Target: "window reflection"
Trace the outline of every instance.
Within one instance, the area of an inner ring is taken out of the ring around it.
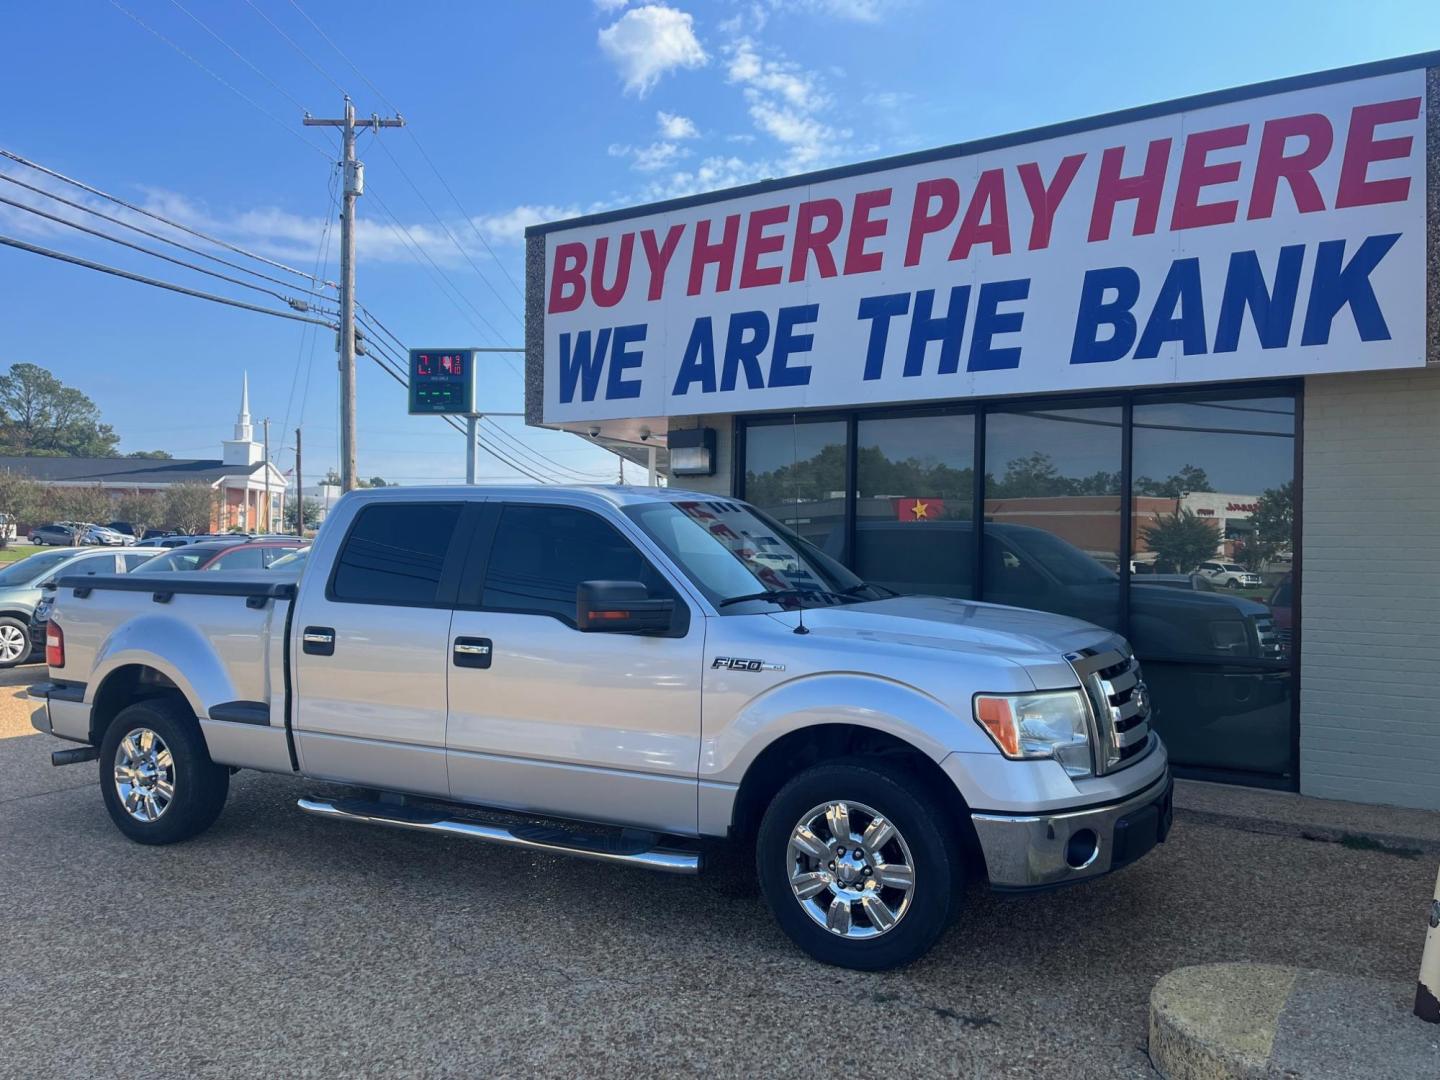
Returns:
[[[859,420],[857,427],[857,491],[854,569],[864,579],[904,593],[966,597],[973,595],[974,418],[970,415],[933,415]]]
[[[1119,631],[1119,580],[1122,413],[1118,406],[991,412],[986,419],[985,521],[982,566],[984,600],[1059,612]]]
[[[846,491],[846,425],[844,421],[806,421],[752,426],[746,430],[745,467],[745,498],[828,553],[843,558]]]

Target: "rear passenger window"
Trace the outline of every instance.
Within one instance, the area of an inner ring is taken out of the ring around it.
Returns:
[[[330,589],[331,599],[347,602],[422,606],[435,603],[446,554],[457,527],[461,511],[460,504],[396,504],[374,504],[361,510],[340,551]]]
[[[634,545],[609,524],[592,513],[566,507],[533,506],[508,506],[503,509],[491,549],[481,600],[483,608],[555,616],[574,626],[578,584],[592,580],[637,581],[645,585],[654,597],[675,597],[672,589]]]

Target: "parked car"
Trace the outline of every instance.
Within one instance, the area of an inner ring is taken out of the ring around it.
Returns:
[[[0,668],[9,668],[25,661],[31,654],[30,620],[36,606],[43,598],[42,584],[54,580],[56,573],[85,574],[113,574],[129,568],[116,560],[125,558],[115,552],[85,548],[73,548],[35,553],[0,569]]]
[[[299,774],[364,790],[303,797],[301,810],[337,821],[402,828],[675,873],[699,871],[698,837],[727,837],[753,846],[761,889],[781,929],[817,960],[863,970],[890,968],[922,956],[958,911],[973,873],[1003,891],[1035,890],[1092,879],[1132,863],[1166,838],[1173,815],[1167,751],[1149,726],[1149,699],[1135,656],[1120,635],[1066,616],[939,597],[896,596],[866,583],[807,541],[743,502],[664,488],[379,488],[349,493],[335,506],[300,578],[262,572],[170,574],[157,594],[157,574],[62,581],[47,636],[48,682],[31,688],[37,729],[71,740],[55,763],[97,760],[104,805],[121,834],[143,844],[173,844],[206,830],[221,813],[234,768]],[[788,557],[786,572],[754,559],[755,535]],[[146,875],[166,875],[165,862],[150,859]]]
[[[121,553],[87,551],[67,562],[63,560],[57,570],[40,583],[41,596],[30,616],[28,627],[32,651],[30,656],[36,656],[43,652],[49,615],[57,590],[55,573],[68,573],[105,574],[130,572],[153,557],[151,553],[132,549]]]
[[[243,538],[238,542],[197,543],[176,548],[152,558],[140,567],[140,573],[265,569],[287,552],[301,546],[301,541],[293,537],[283,540],[264,540],[250,541]]]
[[[164,548],[172,548],[201,543],[244,543],[253,538],[243,533],[235,534],[198,534],[168,533],[163,535],[150,538],[142,542],[142,546]]]
[[[52,545],[59,546],[74,546],[76,542],[76,535],[81,527],[78,523],[63,523],[57,522],[35,527],[29,533],[28,540],[31,545],[40,546]]]
[[[1195,573],[1214,584],[1232,589],[1249,588],[1258,588],[1263,586],[1263,579],[1260,574],[1249,570],[1234,562],[1207,561],[1199,564]]]
[[[121,532],[106,526],[87,524],[82,535],[82,543],[103,546],[128,546],[135,544],[135,537],[131,534]]]
[[[1288,656],[1292,650],[1293,630],[1293,593],[1292,574],[1286,573],[1267,600],[1274,623],[1277,637],[1282,653]]]
[[[310,550],[309,546],[296,548],[296,549],[275,559],[269,566],[269,570],[298,574],[304,567],[307,561]]]

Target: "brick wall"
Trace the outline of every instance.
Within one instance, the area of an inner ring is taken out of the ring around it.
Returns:
[[[1304,427],[1303,564],[1301,683],[1301,785],[1303,794],[1440,810],[1440,366],[1408,372],[1311,377],[1306,380]]]

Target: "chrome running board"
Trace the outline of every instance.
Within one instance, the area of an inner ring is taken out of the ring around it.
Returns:
[[[699,872],[702,858],[698,852],[647,845],[629,840],[623,833],[610,836],[586,836],[561,828],[529,823],[511,825],[446,817],[436,811],[402,805],[349,799],[326,800],[306,797],[297,801],[302,811],[326,818],[455,836],[467,839],[605,862],[636,866],[659,872],[692,875]]]

